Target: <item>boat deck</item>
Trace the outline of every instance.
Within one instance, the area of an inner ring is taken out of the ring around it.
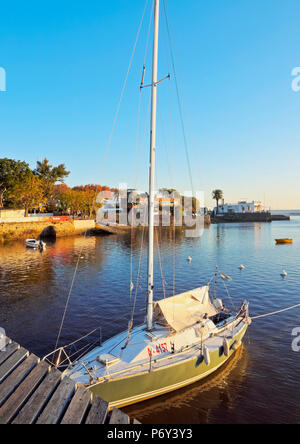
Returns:
[[[132,339],[124,351],[122,347],[126,341],[127,331],[107,341],[102,347],[98,347],[89,353],[67,371],[68,376],[81,384],[90,385],[97,382],[102,382],[126,376],[131,376],[158,369],[162,369],[171,365],[175,365],[187,360],[198,357],[202,341],[210,353],[221,348],[225,337],[230,338],[237,335],[243,327],[243,323],[233,328],[234,320],[230,327],[226,327],[215,336],[205,338],[197,337],[193,327],[180,334],[175,335],[179,346],[173,354],[171,351],[171,344],[174,337],[171,335],[166,338],[166,329],[157,330],[153,336],[153,343],[149,338],[143,326],[137,327],[131,338]],[[161,338],[168,343],[168,347],[161,353],[151,353],[151,357],[147,353],[147,358],[132,360],[133,356],[144,356],[140,352],[150,348],[151,344],[158,344]],[[106,366],[98,361],[99,356],[108,356],[117,358],[113,364]],[[84,361],[84,368],[81,366]]]

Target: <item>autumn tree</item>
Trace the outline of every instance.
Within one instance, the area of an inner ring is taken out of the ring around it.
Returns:
[[[29,166],[26,162],[18,161],[11,159],[6,158],[2,158],[0,161],[0,208],[3,208],[4,206],[11,207],[15,207],[17,204],[13,198],[12,193],[13,188],[18,184],[22,182],[31,172]]]
[[[19,181],[11,190],[11,196],[18,205],[25,208],[25,216],[29,216],[28,215],[29,210],[38,209],[44,203],[43,188],[42,180],[31,172],[25,176],[22,181]]]

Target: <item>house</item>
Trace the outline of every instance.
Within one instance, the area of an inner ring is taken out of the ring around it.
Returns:
[[[239,203],[233,204],[225,204],[224,201],[219,206],[218,211],[218,215],[230,214],[243,213],[253,213],[262,212],[263,208],[261,202],[255,201],[250,202],[242,201],[237,202]],[[215,207],[214,210],[215,214],[217,214],[217,207]]]

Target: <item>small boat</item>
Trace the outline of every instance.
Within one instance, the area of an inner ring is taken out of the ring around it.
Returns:
[[[26,241],[25,242],[27,247],[35,249],[40,249],[42,250],[46,248],[46,244],[43,241],[34,239],[26,239]]]
[[[282,239],[275,239],[277,245],[278,244],[291,244],[293,243],[293,239],[289,238],[286,238]]]

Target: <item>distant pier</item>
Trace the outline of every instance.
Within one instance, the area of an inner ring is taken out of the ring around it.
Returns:
[[[290,216],[282,215],[275,215],[268,212],[256,212],[252,213],[248,212],[249,213],[229,213],[217,215],[212,216],[212,223],[216,224],[219,223],[231,223],[254,222],[262,222],[266,223],[274,221],[290,220]]]
[[[284,215],[278,215],[272,214],[271,217],[272,217],[272,221],[279,221],[290,220],[290,216]]]

